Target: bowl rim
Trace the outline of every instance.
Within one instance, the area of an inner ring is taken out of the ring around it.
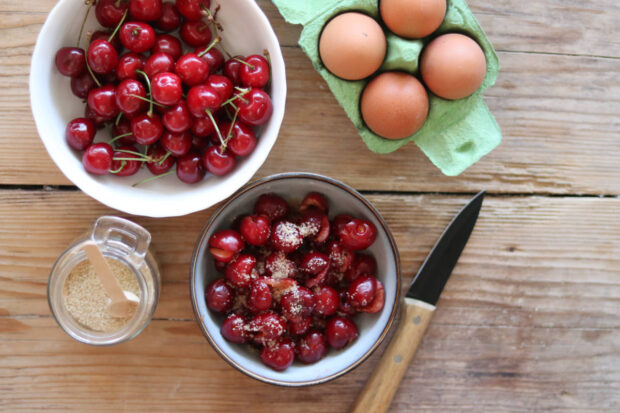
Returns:
[[[42,79],[43,68],[36,68],[35,62],[41,60],[44,48],[40,39],[48,34],[51,26],[50,22],[59,16],[70,0],[59,0],[50,11],[38,33],[34,48],[30,59],[30,71],[28,79],[30,107],[39,138],[58,170],[74,185],[87,195],[106,206],[132,215],[159,218],[183,216],[209,208],[224,200],[251,180],[270,155],[279,137],[286,109],[287,89],[286,67],[280,43],[273,27],[265,13],[254,0],[241,0],[260,21],[273,48],[269,47],[272,65],[271,72],[273,76],[275,66],[282,75],[277,84],[272,81],[272,96],[277,93],[282,95],[282,101],[277,107],[274,103],[272,118],[268,121],[273,123],[273,136],[264,152],[251,154],[246,161],[255,164],[242,174],[237,170],[225,177],[231,184],[217,189],[193,188],[187,192],[200,192],[187,202],[172,204],[159,204],[151,209],[145,209],[142,202],[133,202],[141,197],[140,192],[130,196],[119,196],[116,190],[100,182],[91,182],[98,177],[92,177],[82,168],[79,172],[65,162],[67,155],[58,147],[58,137],[64,145],[64,135],[57,137],[53,136],[45,129],[46,123],[42,114],[48,108],[41,103],[36,91],[45,83]],[[68,153],[73,150],[67,148]],[[201,199],[207,200],[201,203]]]
[[[214,350],[230,365],[239,371],[254,379],[266,383],[286,387],[302,387],[324,383],[336,379],[353,370],[369,358],[372,353],[382,344],[394,322],[400,306],[401,284],[401,270],[400,257],[396,242],[387,224],[377,209],[359,192],[352,187],[336,179],[319,174],[304,172],[287,172],[268,176],[258,180],[248,183],[237,191],[213,213],[201,231],[193,250],[190,267],[190,281],[189,285],[191,302],[196,321],[199,325],[201,330]],[[266,183],[277,181],[300,178],[321,181],[334,186],[352,195],[365,205],[378,221],[386,234],[393,254],[396,270],[396,287],[395,302],[389,318],[381,334],[375,343],[357,360],[349,366],[337,372],[322,378],[296,382],[267,378],[237,363],[224,352],[212,338],[198,310],[196,289],[197,265],[199,250],[205,245],[206,235],[215,221],[228,207],[233,201],[243,194]]]

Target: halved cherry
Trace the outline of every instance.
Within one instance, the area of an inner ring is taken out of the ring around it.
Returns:
[[[340,272],[344,272],[349,269],[353,260],[354,254],[351,250],[344,247],[341,242],[335,240],[328,243],[327,248],[327,252],[329,256],[333,268]]]
[[[242,316],[237,314],[230,314],[224,321],[221,327],[221,333],[223,337],[229,341],[240,344],[248,341],[249,337],[246,327],[248,323],[246,319]]]
[[[294,344],[289,338],[281,338],[273,344],[268,346],[263,347],[260,353],[261,362],[277,371],[282,371],[288,368],[293,362],[295,357]]]
[[[376,292],[373,300],[370,304],[365,307],[359,309],[359,311],[369,313],[376,313],[382,310],[384,306],[385,302],[385,290],[383,284],[378,280],[376,280]]]
[[[252,282],[250,289],[250,294],[248,298],[248,307],[252,312],[257,313],[268,310],[271,306],[272,302],[272,294],[269,285],[264,278],[258,278]]]
[[[309,208],[312,207],[316,208],[326,213],[328,212],[328,203],[324,196],[317,192],[312,192],[308,194],[303,200],[299,209],[300,212],[303,212]]]
[[[298,288],[282,296],[280,303],[282,308],[282,314],[290,321],[296,322],[311,314],[315,306],[316,302],[314,294],[308,289],[304,287],[298,287]]]
[[[289,207],[286,201],[281,197],[275,194],[269,193],[260,195],[254,206],[254,212],[260,214],[268,216],[271,221],[274,221],[285,217],[289,211]]]
[[[266,273],[276,279],[283,278],[291,278],[295,276],[297,271],[297,267],[294,261],[293,261],[286,256],[286,254],[280,251],[276,251],[267,256],[265,263],[265,267]]]
[[[371,246],[375,241],[377,234],[376,228],[372,222],[362,219],[354,219],[339,228],[336,234],[341,241],[344,247],[354,250],[362,250]]]
[[[249,322],[249,330],[255,333],[254,341],[260,344],[265,345],[283,335],[286,331],[286,323],[283,317],[273,311],[269,311],[264,313],[258,314]]]
[[[348,289],[348,295],[350,303],[358,309],[368,306],[374,299],[377,287],[376,278],[368,275],[364,275],[355,279],[350,285]]]
[[[371,275],[375,275],[377,267],[375,259],[370,255],[366,254],[356,253],[354,256],[353,261],[350,268],[346,271],[344,277],[347,282],[351,282],[360,276],[366,274]]]
[[[253,279],[257,278],[257,273],[255,269],[257,261],[253,255],[247,254],[240,254],[237,258],[229,263],[226,269],[226,277],[231,283],[237,287],[244,288],[249,287]]]
[[[325,336],[321,333],[317,331],[312,331],[298,341],[296,349],[297,351],[297,358],[302,362],[306,364],[315,363],[324,357],[327,353],[327,344]]]
[[[210,251],[216,260],[224,262],[228,262],[232,261],[233,257],[243,249],[245,245],[241,236],[238,232],[228,229],[219,231],[212,235],[209,241]]]

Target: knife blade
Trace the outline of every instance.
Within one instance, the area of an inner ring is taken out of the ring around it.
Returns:
[[[485,192],[481,191],[457,214],[446,228],[419,269],[406,295],[400,322],[394,335],[377,366],[353,405],[352,413],[363,413],[368,412],[379,413],[387,411],[402,379],[414,355],[433,314],[438,299],[471,235],[480,212]]]

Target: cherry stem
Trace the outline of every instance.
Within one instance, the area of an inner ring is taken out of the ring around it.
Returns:
[[[129,133],[126,133],[113,137],[108,143],[112,144],[113,143],[119,139],[120,139],[124,137],[129,136],[133,134],[132,132],[127,132]]]
[[[116,152],[131,154],[138,156],[140,158],[135,158],[132,160],[136,160],[140,159],[144,160],[151,161],[151,158],[139,152],[128,150],[120,149],[116,149]]]
[[[134,158],[126,157],[113,157],[113,160],[129,161],[144,162],[149,162],[149,160],[145,159]]]
[[[217,36],[205,50],[201,52],[196,56],[201,57],[203,56],[212,49],[215,45],[221,41],[221,37],[219,36]]]
[[[151,90],[151,84],[147,74],[144,72],[140,70],[135,70],[135,72],[140,74],[145,78],[148,88],[149,97],[153,98],[152,97]],[[152,98],[149,102],[150,103],[149,110],[146,114],[150,117],[148,118],[152,117],[153,113],[153,101]]]
[[[116,8],[120,7],[120,6],[122,2],[122,0],[117,0],[115,3],[115,7],[118,7]]]
[[[133,94],[129,94],[129,96],[145,101],[153,104],[158,106],[162,108],[169,109],[169,107],[167,106],[154,101],[155,100],[150,99],[137,95]]]
[[[211,13],[212,12],[208,9],[209,8],[203,7],[203,9],[206,13],[208,17],[207,20],[213,25],[216,35],[217,39],[222,37],[220,33],[223,29],[223,28],[220,23],[216,21],[216,15],[219,10],[220,6],[218,5],[216,8],[215,14]],[[226,55],[230,58],[233,56],[221,45],[222,46],[220,46]]]
[[[167,151],[166,155],[156,164],[161,165],[162,165],[164,161],[170,157],[171,156],[171,152],[169,151]]]
[[[255,66],[247,62],[242,59],[236,57],[232,59],[235,60],[247,66],[253,71],[256,69]]]
[[[81,25],[77,42],[77,46],[79,49],[80,45],[81,39],[85,25],[87,19],[93,4],[93,1],[89,0],[87,0],[88,7]]]
[[[152,181],[175,173],[175,171],[174,169],[165,173],[147,178],[132,185],[132,187],[136,187],[138,186]]]
[[[117,127],[122,117],[123,113],[124,112],[119,112],[119,113],[116,118],[114,123]]]
[[[86,65],[87,69],[95,83],[96,83],[98,87],[99,87],[103,86],[101,84],[93,72],[88,63],[88,61],[86,61]]]
[[[236,109],[238,108],[233,104],[234,100],[239,99],[243,101],[245,103],[247,103],[247,100],[242,98],[245,94],[250,93],[248,92],[252,89],[248,88],[244,89],[236,87],[234,88],[238,90],[242,93],[240,93],[235,95],[224,102],[223,102],[221,106],[228,105],[226,104],[230,104]]]
[[[222,136],[218,126],[210,110],[208,109],[207,108],[205,112],[210,119],[212,123],[220,141],[220,143],[224,146],[226,145],[224,140]]]
[[[124,13],[121,19],[113,32],[108,39],[108,42],[111,42],[122,25],[127,15],[128,11],[128,8]]]
[[[126,160],[119,158],[113,158],[113,160],[122,160],[121,165],[118,169],[108,171],[112,174],[115,174],[121,171],[126,165]]]
[[[235,122],[236,122],[239,111],[239,109],[237,109],[234,115],[228,132],[224,143],[220,146],[220,152],[222,155],[227,148],[227,145],[232,136],[232,132],[234,128]]]

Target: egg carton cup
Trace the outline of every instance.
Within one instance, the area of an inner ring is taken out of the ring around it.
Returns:
[[[499,61],[494,49],[464,0],[447,0],[447,13],[441,25],[431,36],[414,40],[402,38],[389,31],[381,21],[377,0],[344,0],[337,2],[326,0],[301,1],[297,0],[272,0],[288,23],[304,25],[299,41],[301,48],[311,60],[314,67],[326,81],[335,97],[355,126],[368,148],[374,152],[383,154],[390,153],[413,140],[425,154],[446,176],[457,176],[501,143],[501,130],[482,97],[482,93],[495,83],[499,69]],[[397,140],[385,139],[372,132],[364,123],[359,106],[362,91],[371,78],[355,81],[343,80],[332,74],[322,63],[319,53],[319,39],[323,28],[330,19],[342,13],[355,11],[370,15],[381,24],[386,34],[387,52],[385,59],[377,74],[388,71],[401,71],[413,74],[419,78],[419,60],[424,47],[435,38],[445,33],[460,33],[471,37],[482,47],[487,63],[487,70],[483,83],[475,93],[466,98],[452,101],[443,99],[428,91],[430,108],[427,120],[421,129],[411,136]]]

